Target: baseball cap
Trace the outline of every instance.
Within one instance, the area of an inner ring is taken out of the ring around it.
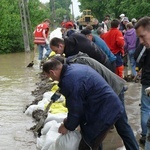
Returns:
[[[125,14],[121,14],[120,17],[125,17]]]
[[[124,17],[123,21],[128,22],[129,22],[128,17]]]
[[[71,22],[67,22],[65,25],[65,26],[67,29],[71,27],[73,27],[73,23]]]
[[[131,22],[136,22],[138,21],[134,18],[132,18]]]

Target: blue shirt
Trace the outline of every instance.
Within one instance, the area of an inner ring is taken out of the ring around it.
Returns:
[[[99,37],[99,36],[91,34],[93,35],[93,42],[100,48],[101,48],[108,57],[111,63],[112,62],[116,60],[116,56],[112,53],[107,45],[104,40]]]

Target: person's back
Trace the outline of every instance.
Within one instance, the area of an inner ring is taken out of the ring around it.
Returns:
[[[61,75],[61,80],[59,84],[59,86],[61,90],[60,91],[66,98],[66,105],[69,110],[69,114],[67,118],[67,120],[64,124],[67,129],[72,131],[76,128],[78,124],[80,124],[82,135],[85,141],[91,146],[93,141],[98,135],[103,134],[103,131],[107,131],[111,126],[116,121],[118,120],[123,110],[124,110],[120,101],[118,97],[106,82],[95,70],[90,67],[86,65],[76,64],[71,64],[69,65],[64,65],[63,72]]]
[[[95,60],[87,56],[88,55],[80,52],[79,54],[65,58],[61,56],[54,56],[54,59],[59,60],[61,63],[66,64],[70,64],[74,63],[85,64],[91,67],[99,73],[112,88],[114,91],[119,97],[124,107],[124,97],[125,83],[127,83],[123,79],[119,77],[104,66],[102,64]],[[117,130],[118,133],[122,139],[125,145],[126,149],[131,149],[138,150],[139,148],[132,130],[129,124],[128,123],[127,115],[125,109],[124,110],[122,115],[115,124],[115,126]],[[103,150],[101,149],[99,148],[99,150]],[[123,126],[124,128],[121,127]]]
[[[93,38],[93,42],[103,50],[106,54],[111,62],[114,62],[116,60],[116,56],[112,53],[107,45],[104,40],[97,36],[98,35],[93,35],[94,39]]]
[[[48,37],[50,26],[49,28],[50,24],[50,20],[49,19],[45,19],[43,22],[38,25],[37,26],[34,31],[33,33],[34,35],[34,44],[37,44],[38,49],[39,53],[38,59],[40,60],[40,68],[41,66],[43,61],[45,61],[48,57],[51,51],[51,50],[49,46],[49,42]],[[47,52],[44,55],[44,48],[45,48]]]
[[[112,20],[111,24],[111,28],[106,34],[105,32],[104,40],[112,52],[117,57],[116,62],[116,74],[120,76],[122,79],[123,77],[123,71],[124,69],[122,57],[124,54],[124,38],[121,32],[121,30],[120,32],[118,28],[119,24],[119,21],[115,19],[113,20]]]
[[[64,52],[66,57],[68,57],[76,54],[80,51],[84,53],[88,54],[88,56],[98,61],[103,64],[108,68],[111,69],[111,65],[109,61],[108,63],[108,58],[106,54],[97,46],[93,42],[89,40],[83,35],[79,33],[75,33],[73,34],[68,38],[64,39],[65,45],[65,47]]]
[[[124,35],[125,43],[125,44],[124,48],[129,58],[130,62],[131,69],[132,73],[133,80],[134,80],[137,74],[136,69],[136,63],[134,58],[134,54],[136,49],[136,44],[137,38],[135,29],[133,27],[132,23],[127,23],[126,28],[127,26],[127,30]]]
[[[125,85],[126,81],[119,77],[111,71],[108,69],[103,65],[94,59],[83,53],[78,53],[77,55],[71,56],[67,58],[66,59],[66,63],[75,63],[84,64],[88,65],[98,72],[107,82],[110,85],[117,95],[119,95]]]

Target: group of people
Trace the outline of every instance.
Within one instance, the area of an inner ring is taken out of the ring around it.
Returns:
[[[102,142],[113,125],[115,126],[118,133],[122,139],[127,150],[139,150],[139,147],[131,127],[128,122],[126,111],[124,105],[124,93],[126,90],[126,83],[123,79],[123,74],[124,66],[122,58],[125,54],[124,48],[129,55],[133,76],[137,76],[135,71],[133,68],[134,64],[133,60],[139,59],[138,63],[142,69],[141,82],[142,86],[141,97],[141,118],[142,138],[140,139],[144,144],[146,140],[145,150],[148,146],[150,140],[146,139],[146,134],[149,135],[147,128],[147,123],[150,116],[150,98],[145,94],[145,89],[150,86],[150,63],[149,59],[150,47],[150,17],[143,17],[134,25],[129,22],[126,25],[126,32],[119,30],[120,25],[120,21],[116,19],[111,21],[111,28],[105,33],[101,33],[102,29],[98,30],[99,36],[92,33],[90,29],[86,28],[81,31],[81,33],[71,33],[68,37],[60,38],[54,37],[48,44],[47,38],[49,29],[45,22],[36,28],[35,33],[41,31],[44,38],[42,39],[36,37],[34,41],[38,40],[43,42],[37,44],[39,48],[39,52],[41,52],[41,46],[47,46],[52,50],[46,49],[48,54],[51,50],[62,56],[55,56],[43,64],[43,71],[46,75],[54,80],[59,81],[60,93],[64,95],[66,99],[66,106],[68,109],[68,114],[66,118],[59,128],[58,133],[66,134],[68,130],[73,131],[80,125],[82,139],[79,145],[79,150],[102,150]],[[141,44],[140,47],[136,51],[136,42],[137,36]],[[144,46],[146,50],[142,50]],[[135,39],[130,36],[135,36]],[[45,57],[48,57],[47,53]]]

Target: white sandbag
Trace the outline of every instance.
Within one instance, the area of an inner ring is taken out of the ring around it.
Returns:
[[[51,121],[50,121],[44,124],[44,126],[41,131],[42,136],[43,135],[46,135],[49,130],[52,126],[53,124],[58,123],[54,120],[53,120]]]
[[[54,120],[59,123],[63,122],[63,120],[67,117],[67,113],[63,113],[55,114],[48,113],[48,115],[45,121],[46,124],[48,122]]]
[[[55,142],[51,144],[48,150],[55,150]]]
[[[45,138],[46,140],[46,135],[42,135],[39,137],[37,137],[37,142],[36,146],[38,149],[42,149],[42,148],[44,144]]]
[[[79,131],[68,131],[68,133],[64,135],[60,135],[57,139],[55,145],[55,150],[78,150],[79,143],[81,139],[81,133],[80,135]]]
[[[43,105],[31,105],[26,109],[25,114],[31,116],[33,112],[33,111],[38,110],[44,110],[44,109]]]
[[[55,92],[49,91],[47,93],[46,91],[43,95],[43,99],[44,98],[48,100],[50,100],[52,96],[54,93]]]
[[[40,101],[39,101],[37,105],[43,105],[44,106],[50,102],[51,101],[49,101],[45,98],[44,98]]]
[[[52,143],[53,143],[57,140],[56,139],[62,134],[58,133],[58,129],[60,125],[60,123],[54,122],[53,122],[51,127],[48,132],[47,132],[45,141],[44,142],[43,146],[41,150],[48,150],[48,149]]]

